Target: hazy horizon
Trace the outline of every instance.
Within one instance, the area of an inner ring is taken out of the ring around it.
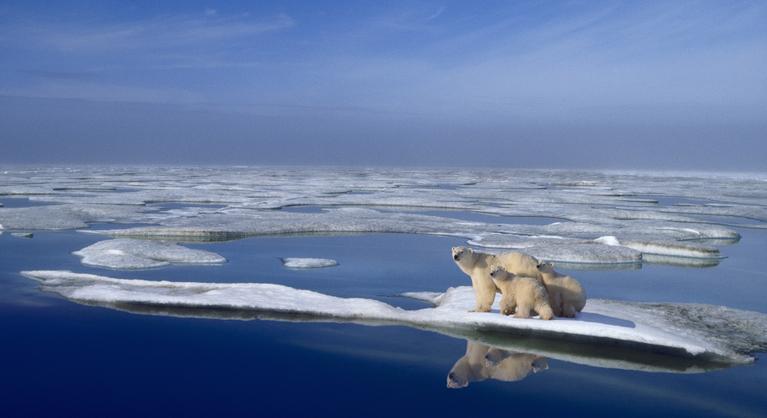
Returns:
[[[288,2],[192,2],[6,3],[0,6],[0,124],[3,128],[1,163],[124,164],[202,164],[469,167],[765,171],[767,150],[767,3],[690,1],[672,3],[592,2],[496,2],[479,5],[438,1],[386,3]]]

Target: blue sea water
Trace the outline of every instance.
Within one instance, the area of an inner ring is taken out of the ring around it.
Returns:
[[[459,238],[400,234],[367,234],[332,236],[259,237],[228,242],[188,244],[223,254],[229,261],[222,266],[179,266],[137,271],[113,271],[83,266],[71,253],[103,238],[73,231],[37,232],[32,240],[0,234],[0,354],[4,362],[0,384],[0,417],[23,416],[439,416],[512,415],[523,416],[664,416],[687,417],[732,416],[767,416],[767,368],[763,362],[699,374],[653,373],[591,367],[548,358],[548,368],[516,382],[477,381],[462,389],[447,389],[446,376],[468,346],[465,340],[401,326],[367,326],[347,324],[200,319],[145,315],[77,304],[38,290],[36,283],[17,274],[26,269],[66,269],[118,277],[185,281],[270,282],[342,296],[370,297],[410,309],[424,304],[398,296],[402,291],[440,291],[450,286],[467,285],[469,280],[453,265],[448,248],[465,243]],[[767,231],[742,228],[742,241],[721,249],[726,258],[718,266],[700,269],[648,264],[637,270],[609,271],[568,271],[582,282],[592,297],[630,300],[710,303],[763,312],[767,277],[762,256],[767,248]],[[337,259],[340,266],[325,269],[293,270],[283,268],[280,257],[320,257]]]

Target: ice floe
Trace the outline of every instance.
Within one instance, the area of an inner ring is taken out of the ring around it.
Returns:
[[[216,264],[226,262],[225,258],[212,252],[187,248],[170,242],[138,240],[134,239],[113,239],[98,242],[73,253],[82,257],[82,263],[88,265],[116,269],[137,269],[158,267],[173,264]]]
[[[609,245],[588,240],[541,237],[528,237],[508,235],[492,235],[468,241],[469,245],[484,247],[487,252],[497,253],[509,249],[516,250],[534,256],[540,260],[558,263],[581,264],[639,264],[642,260],[642,252],[622,246]]]
[[[669,240],[663,241],[639,240],[629,240],[619,241],[615,236],[606,236],[595,239],[594,241],[611,246],[623,246],[640,252],[646,255],[651,255],[671,257],[678,257],[704,259],[717,259],[721,258],[719,250],[714,247],[688,241],[673,241]]]
[[[46,229],[50,230],[83,228],[87,227],[89,222],[109,222],[113,221],[130,222],[138,222],[140,218],[140,208],[123,205],[66,204],[64,205],[52,205],[17,208],[0,208],[0,221],[7,230],[33,230]]]
[[[330,267],[338,265],[337,261],[332,259],[318,258],[307,258],[287,257],[281,259],[284,266],[288,268],[295,269],[306,269],[319,268]]]
[[[449,288],[445,293],[410,293],[406,295],[433,303],[434,307],[412,310],[405,310],[376,300],[361,298],[341,298],[275,284],[257,283],[200,283],[119,279],[89,274],[80,274],[67,271],[24,271],[24,276],[40,281],[43,290],[57,293],[75,302],[145,313],[229,319],[248,319],[265,318],[295,320],[321,320],[370,324],[406,325],[490,343],[495,339],[524,335],[574,343],[603,344],[643,352],[729,364],[747,363],[753,361],[752,353],[767,350],[767,315],[712,305],[638,303],[591,299],[576,319],[557,319],[549,321],[516,318],[499,315],[497,311],[489,313],[469,312],[475,303],[472,287]]]
[[[757,176],[737,176],[698,174],[635,172],[599,172],[552,170],[385,169],[222,167],[201,168],[103,167],[42,167],[11,171],[0,179],[0,195],[23,196],[50,205],[0,209],[0,222],[9,230],[84,229],[94,222],[149,225],[129,228],[121,226],[100,233],[116,237],[186,240],[227,240],[260,235],[285,234],[394,233],[433,234],[462,237],[487,248],[526,248],[544,258],[575,263],[635,264],[639,254],[668,257],[719,259],[716,246],[737,242],[740,236],[732,225],[745,228],[767,228],[767,183]],[[468,222],[450,216],[419,213],[435,209],[504,216]],[[513,219],[522,216],[561,219],[545,225],[530,225]],[[316,213],[292,212],[281,208],[306,206],[324,208]],[[606,249],[608,243],[594,240],[611,235],[619,244]],[[532,239],[547,236],[573,240],[559,242]]]

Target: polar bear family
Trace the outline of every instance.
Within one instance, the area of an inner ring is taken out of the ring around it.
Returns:
[[[526,319],[534,314],[545,320],[551,319],[555,316],[562,317],[573,317],[585,307],[586,297],[585,293],[579,282],[570,276],[562,275],[555,271],[550,263],[542,263],[533,257],[519,252],[509,252],[495,255],[477,252],[465,247],[453,247],[452,252],[453,259],[462,271],[470,276],[475,293],[476,301],[475,312],[490,312],[497,291],[501,293],[500,313]]]

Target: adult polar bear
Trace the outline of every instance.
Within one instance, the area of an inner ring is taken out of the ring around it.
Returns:
[[[553,311],[556,316],[574,318],[584,307],[586,303],[586,294],[581,284],[575,279],[570,276],[561,274],[555,271],[551,263],[542,263],[537,267],[541,273],[541,277],[550,297],[550,304]]]
[[[489,312],[495,299],[496,292],[500,292],[490,276],[491,267],[498,265],[503,267],[507,271],[516,275],[534,278],[542,280],[541,273],[538,269],[538,260],[528,255],[517,252],[508,252],[496,255],[477,252],[467,247],[452,247],[452,253],[453,259],[461,270],[470,277],[475,291],[476,303],[475,312]]]

